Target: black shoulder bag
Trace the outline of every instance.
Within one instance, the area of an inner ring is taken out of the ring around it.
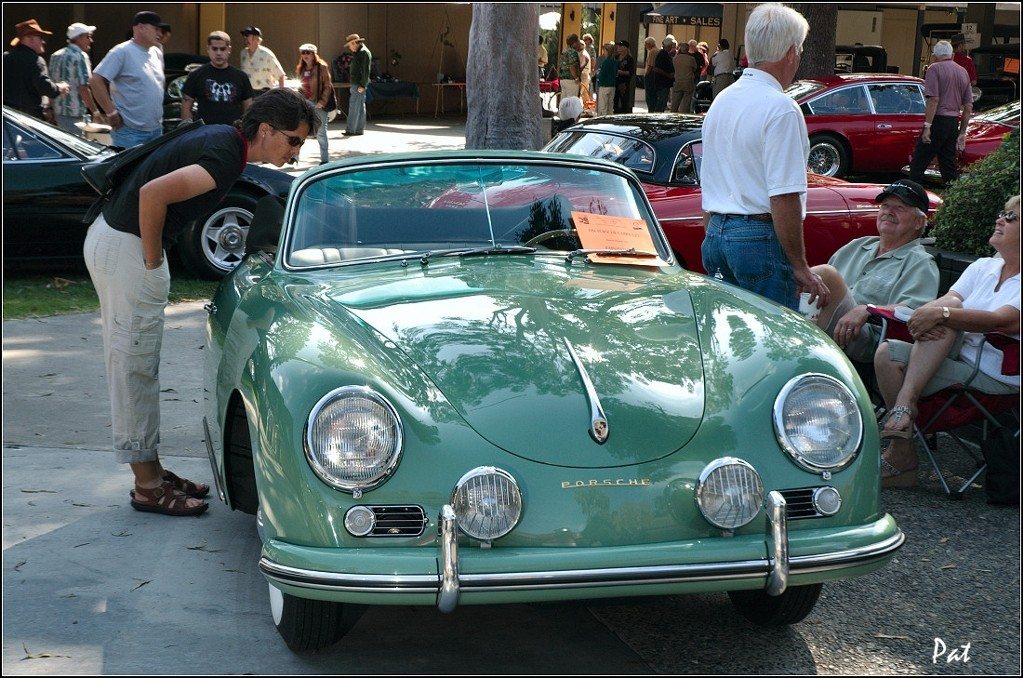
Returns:
[[[201,119],[195,119],[146,143],[86,164],[82,167],[81,172],[84,179],[100,196],[90,208],[83,219],[83,223],[91,224],[98,215],[106,201],[110,199],[115,188],[123,183],[134,169],[157,148],[182,135],[204,124]]]

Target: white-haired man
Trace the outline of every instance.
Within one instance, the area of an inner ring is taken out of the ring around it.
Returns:
[[[745,32],[745,45],[750,64],[736,83],[722,91],[712,104],[703,124],[702,204],[706,234],[702,247],[703,264],[709,275],[760,294],[792,309],[798,309],[799,291],[809,292],[811,303],[827,304],[830,292],[821,277],[810,270],[805,254],[802,225],[807,188],[806,169],[809,147],[804,117],[796,103],[782,91],[792,83],[800,62],[802,45],[810,28],[804,17],[792,9],[776,3],[759,4],[750,15]]]
[[[918,182],[922,181],[925,170],[933,159],[937,156],[942,179],[947,184],[957,178],[956,151],[965,149],[965,136],[972,110],[973,96],[967,71],[953,60],[954,49],[949,41],[938,41],[933,50],[934,62],[926,70],[924,92],[926,98],[925,121],[910,162],[910,178]]]

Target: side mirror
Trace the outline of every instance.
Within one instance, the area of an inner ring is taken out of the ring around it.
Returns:
[[[285,210],[285,204],[283,199],[273,195],[267,195],[257,201],[256,206],[246,239],[245,250],[246,255],[261,251],[271,253],[277,250],[281,235]]]

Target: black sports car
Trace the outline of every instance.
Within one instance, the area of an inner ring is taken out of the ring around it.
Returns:
[[[82,219],[98,196],[81,176],[81,166],[99,157],[116,152],[114,148],[69,134],[40,120],[25,115],[3,106],[3,159],[4,175],[3,198],[3,257],[5,266],[15,262],[30,263],[63,261],[80,262],[87,226]],[[275,169],[249,164],[218,208],[211,214],[199,216],[178,242],[176,249],[187,266],[202,277],[219,278],[234,268],[244,256],[245,240],[257,201],[267,195],[286,196],[293,180],[292,175]]]

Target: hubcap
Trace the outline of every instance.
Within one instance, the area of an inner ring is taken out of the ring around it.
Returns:
[[[221,271],[228,272],[234,269],[240,262],[244,255],[245,242],[253,214],[247,210],[236,207],[229,207],[216,212],[206,221],[202,235],[202,248],[204,256],[211,265]]]
[[[828,176],[834,176],[837,172],[839,168],[839,159],[837,151],[830,144],[820,144],[812,147],[809,156],[808,165],[811,171],[817,174]]]

